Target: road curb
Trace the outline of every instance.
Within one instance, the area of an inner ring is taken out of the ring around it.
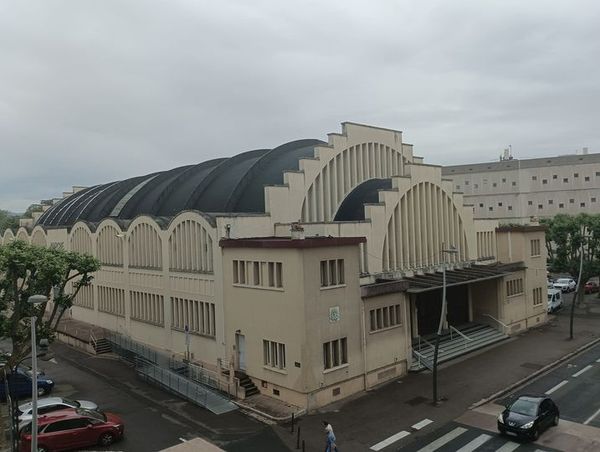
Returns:
[[[231,401],[237,405],[241,408],[252,412],[260,416],[275,422],[277,423],[281,423],[289,421],[292,419],[292,415],[280,417],[274,416],[264,412],[258,409],[245,404],[239,401]],[[295,419],[305,414],[307,410],[303,409],[293,414]]]
[[[554,367],[570,359],[588,349],[592,347],[600,342],[600,338],[597,338],[581,346],[575,350],[567,354],[518,381],[475,403],[470,406],[469,410],[479,407],[510,392],[516,388],[530,381],[547,372]]]

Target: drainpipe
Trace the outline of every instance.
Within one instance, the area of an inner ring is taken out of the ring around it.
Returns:
[[[363,359],[364,373],[363,371],[364,385],[365,391],[369,390],[368,389],[367,378],[367,348],[366,334],[365,315],[365,311],[364,302],[361,298],[361,319],[362,339]]]

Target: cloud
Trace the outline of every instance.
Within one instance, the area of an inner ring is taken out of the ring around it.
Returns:
[[[600,103],[598,71],[600,5],[590,1],[474,2],[470,1],[376,2],[359,1],[243,2],[105,0],[101,2],[4,2],[0,8],[0,131],[1,138],[0,208],[23,210],[31,201],[58,196],[72,185],[92,185],[279,144],[297,138],[325,138],[327,133],[339,131],[341,121],[355,121],[404,130],[404,137],[429,162],[446,164],[495,159],[509,143],[518,158],[562,154],[586,146],[600,151],[595,121]]]

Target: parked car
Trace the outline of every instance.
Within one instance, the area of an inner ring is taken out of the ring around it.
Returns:
[[[16,372],[7,375],[10,390],[12,396],[21,399],[31,397],[32,393],[32,376],[26,370],[19,367]],[[54,385],[54,381],[46,375],[40,375],[38,372],[37,380],[38,396],[42,396],[50,393]],[[5,385],[3,379],[0,383],[0,400],[5,401],[6,399]]]
[[[548,280],[547,283],[547,288],[550,289],[554,289],[554,281],[550,280]]]
[[[506,408],[498,417],[497,422],[499,433],[528,438],[534,441],[538,439],[540,432],[551,426],[558,425],[559,419],[559,410],[556,404],[549,398],[545,396],[527,395],[522,395],[512,402]]]
[[[547,310],[548,313],[552,313],[559,309],[561,309],[563,305],[562,302],[562,291],[558,289],[547,289],[547,295],[548,299]]]
[[[81,408],[91,410],[98,410],[98,406],[94,402],[82,400],[75,400],[59,397],[48,397],[46,398],[42,398],[38,400],[38,416],[47,414],[56,411],[71,408]],[[23,422],[32,420],[32,403],[30,402],[18,406],[19,414],[19,420]]]
[[[560,278],[555,281],[554,286],[555,289],[559,289],[563,292],[570,292],[575,290],[576,286],[576,282],[571,278]]]
[[[587,281],[584,287],[584,292],[587,294],[595,293],[599,291],[600,287],[598,283],[594,281]]]
[[[77,408],[57,411],[38,417],[38,452],[76,450],[93,445],[108,446],[123,437],[124,431],[123,421],[115,414]],[[27,452],[31,451],[31,422],[21,432],[20,452]]]

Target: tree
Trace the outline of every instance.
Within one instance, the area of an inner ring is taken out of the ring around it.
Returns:
[[[6,229],[11,229],[16,230],[19,226],[19,216],[5,210],[0,210],[0,234],[3,234]]]
[[[6,364],[7,372],[31,352],[30,334],[30,317],[36,316],[36,333],[38,339],[46,338],[51,341],[58,325],[65,311],[72,306],[73,300],[81,288],[90,284],[93,278],[92,274],[100,268],[99,260],[91,256],[68,251],[58,248],[48,248],[31,245],[22,241],[15,240],[5,245],[0,245],[0,337],[9,337],[12,341],[12,353]],[[40,294],[49,297],[53,296],[53,304],[50,315],[46,316],[47,302],[35,307],[28,304],[28,297],[35,294]]]
[[[591,215],[583,213],[576,216],[560,214],[541,222],[547,226],[546,237],[546,245],[548,252],[548,261],[550,270],[554,272],[565,272],[576,278],[579,283],[572,302],[570,320],[570,338],[573,339],[573,321],[575,304],[580,303],[583,297],[585,284],[589,278],[600,273],[600,215]]]

